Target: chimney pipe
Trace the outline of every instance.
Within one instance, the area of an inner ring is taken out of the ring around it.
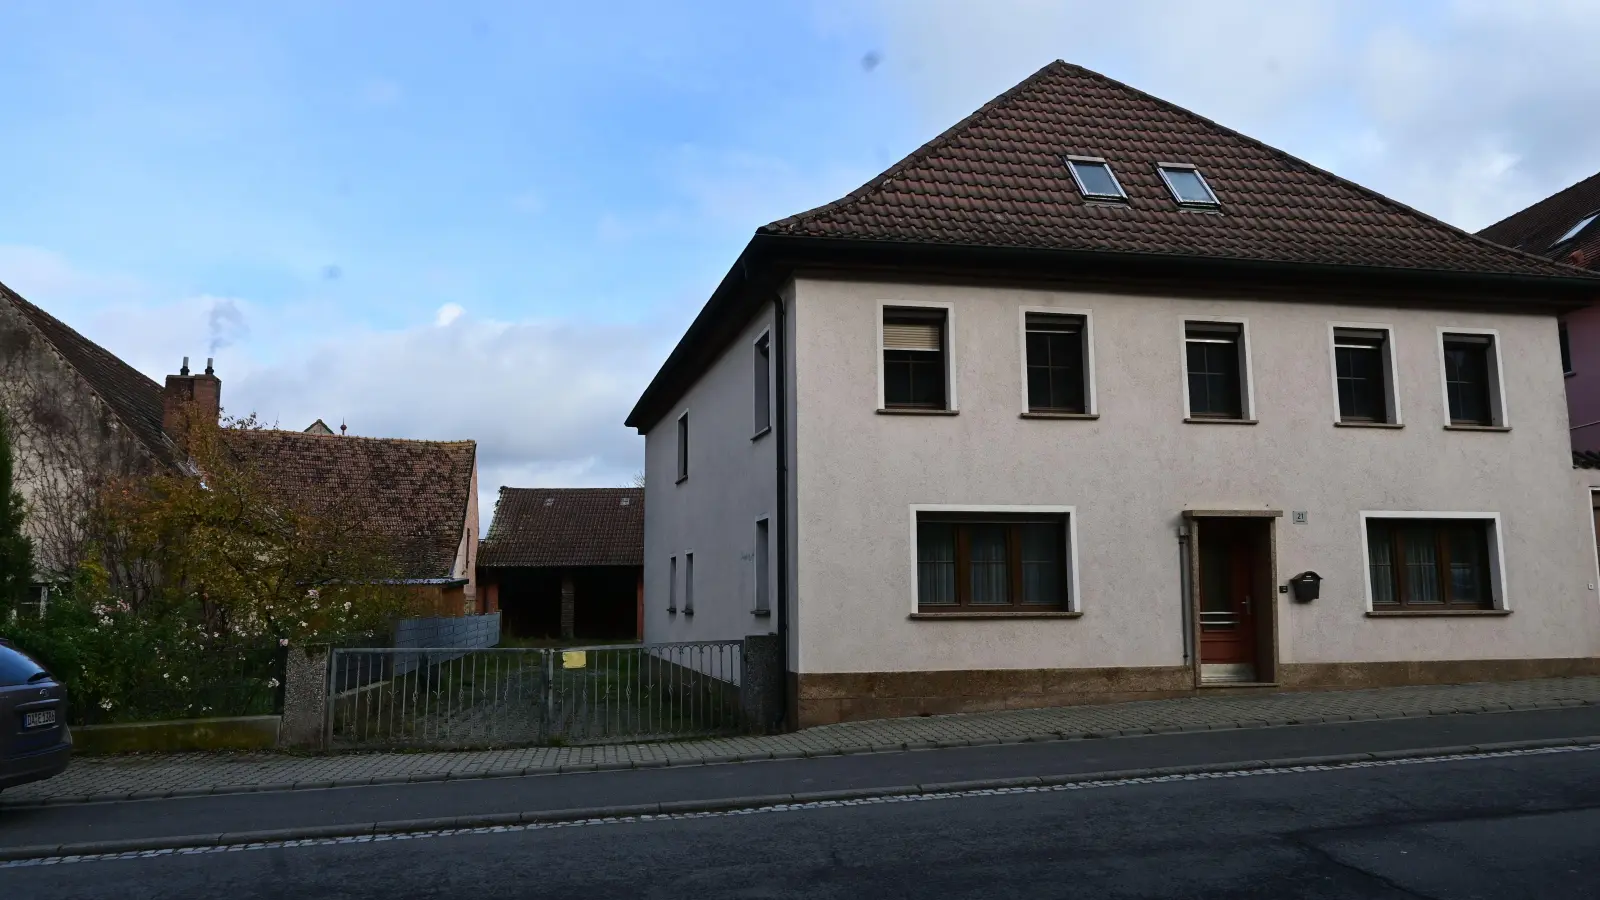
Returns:
[[[206,366],[204,371],[206,375],[214,375],[213,358],[207,357]]]
[[[186,376],[190,375],[189,362],[189,357],[184,356],[182,362],[179,375]]]

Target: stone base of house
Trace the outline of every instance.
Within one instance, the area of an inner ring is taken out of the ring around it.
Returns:
[[[1292,691],[1374,688],[1419,684],[1444,684],[1600,675],[1600,657],[1571,658],[1343,663],[1282,663],[1278,668],[1278,681],[1270,685],[1196,687],[1194,668],[1183,666],[1076,669],[980,670],[856,673],[789,673],[794,725],[801,728],[856,720],[1164,699],[1226,690]]]

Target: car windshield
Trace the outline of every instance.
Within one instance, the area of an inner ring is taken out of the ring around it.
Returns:
[[[46,671],[31,658],[17,649],[0,644],[0,686],[25,684]]]

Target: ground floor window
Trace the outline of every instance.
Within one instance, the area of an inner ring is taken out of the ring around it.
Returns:
[[[1065,515],[922,514],[917,519],[917,586],[919,611],[928,612],[1029,610],[1069,610],[1067,566],[1068,521]]]
[[[1480,519],[1367,519],[1367,537],[1373,610],[1394,609],[1490,609],[1495,607],[1490,572],[1490,545],[1492,521]]]

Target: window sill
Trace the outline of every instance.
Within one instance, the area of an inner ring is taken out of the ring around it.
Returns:
[[[771,616],[771,609],[753,609],[750,615],[760,618],[766,618]]]
[[[1511,426],[1489,425],[1448,424],[1444,426],[1444,430],[1455,431],[1501,432],[1510,432]]]
[[[1453,616],[1470,617],[1501,617],[1510,615],[1513,611],[1504,609],[1441,609],[1439,610],[1381,610],[1367,611],[1365,615],[1370,618],[1431,617],[1449,617]]]
[[[1073,619],[1082,617],[1083,613],[1079,611],[1045,610],[1033,611],[973,611],[963,610],[951,612],[919,612],[910,614],[909,618],[915,620],[970,619],[1031,619],[1062,618]]]
[[[952,416],[958,414],[958,410],[950,409],[895,408],[878,408],[875,413],[883,415],[942,416]]]
[[[751,436],[750,440],[754,442],[771,433],[772,427],[769,425],[764,427]]]
[[[1333,424],[1337,427],[1351,428],[1402,429],[1404,424],[1381,422],[1337,421]]]
[[[1184,417],[1184,423],[1199,424],[1253,425],[1258,424],[1258,420],[1254,419],[1225,418],[1221,417],[1191,417]]]
[[[1065,419],[1094,420],[1100,418],[1098,413],[1082,413],[1035,411],[1022,412],[1019,417],[1025,419]]]

